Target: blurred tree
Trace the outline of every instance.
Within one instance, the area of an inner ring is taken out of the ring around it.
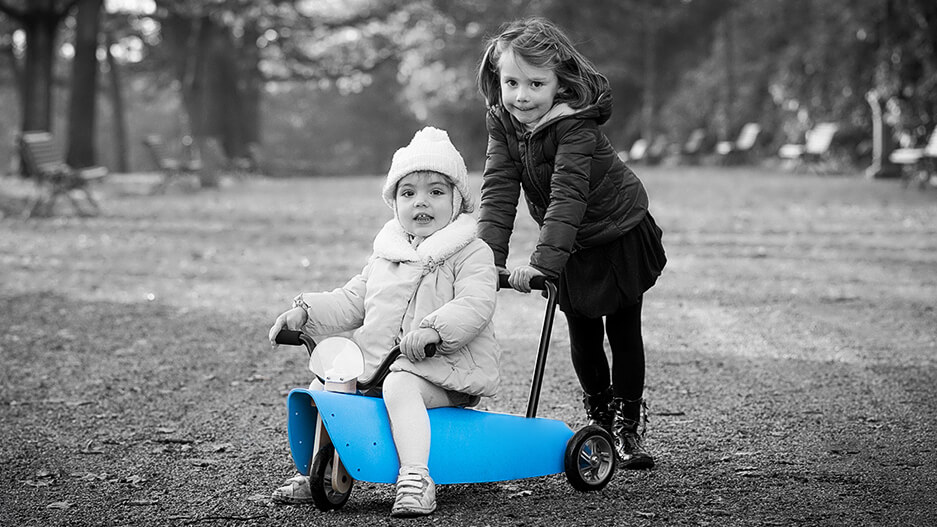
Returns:
[[[78,0],[0,0],[0,12],[11,18],[21,27],[25,34],[25,56],[20,90],[22,105],[22,130],[52,130],[52,107],[53,67],[56,47],[55,43],[58,29],[65,17]]]
[[[251,145],[259,143],[261,99],[265,84],[273,82],[337,82],[352,89],[366,81],[368,72],[396,55],[399,48],[393,35],[401,33],[415,9],[402,1],[372,2],[332,2],[274,1],[262,3],[220,0],[185,1],[177,0],[157,0],[159,10],[156,15],[161,24],[162,44],[167,47],[186,113],[187,126],[194,138],[218,137],[228,157],[249,157]]]
[[[97,116],[98,60],[98,41],[103,0],[79,0],[76,14],[74,56],[72,64],[71,96],[68,123],[68,142],[67,161],[71,166],[80,167],[90,166],[96,164],[95,147],[95,125]]]
[[[0,13],[0,58],[0,62],[4,62],[9,66],[9,70],[0,69],[0,83],[5,84],[9,82],[16,86],[22,85],[22,74],[19,62],[16,56],[13,35],[15,27],[13,23]],[[2,74],[7,70],[10,74],[9,78]]]
[[[114,154],[117,172],[125,173],[130,171],[128,135],[125,106],[120,66],[113,50],[117,44],[113,30],[109,29],[104,31],[105,41],[105,58],[109,82],[112,113],[112,121]]]

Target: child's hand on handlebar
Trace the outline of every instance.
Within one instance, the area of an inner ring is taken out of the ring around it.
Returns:
[[[438,344],[442,339],[436,330],[429,328],[420,328],[404,335],[399,344],[400,351],[412,362],[417,362],[426,358],[425,347],[429,344]]]
[[[538,276],[544,276],[544,274],[532,266],[524,265],[514,268],[511,272],[508,280],[513,289],[520,292],[527,293],[531,292],[530,282],[533,277]]]
[[[268,337],[274,349],[278,346],[275,340],[277,334],[283,329],[296,330],[300,330],[307,321],[308,315],[304,309],[300,307],[296,307],[289,310],[278,316],[275,322],[269,331]]]

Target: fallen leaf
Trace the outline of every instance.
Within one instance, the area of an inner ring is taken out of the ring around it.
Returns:
[[[214,452],[221,452],[230,451],[234,449],[234,445],[231,443],[218,443],[211,445],[210,449]]]
[[[86,444],[84,448],[78,451],[79,453],[84,454],[103,454],[104,452],[98,449],[91,449],[91,445],[93,444],[93,440],[89,440]]]
[[[523,490],[510,495],[509,494],[508,498],[512,498],[527,497],[532,495],[534,493],[530,490]]]
[[[124,479],[123,481],[129,484],[134,487],[139,487],[143,483],[147,481],[144,477],[137,475],[133,475]]]
[[[196,458],[189,459],[189,463],[195,466],[199,466],[204,467],[218,464],[217,460],[206,459]]]
[[[48,509],[68,509],[73,505],[69,502],[65,501],[61,501],[59,502],[52,502],[45,507]]]
[[[256,502],[264,502],[272,499],[269,495],[259,494],[253,494],[247,498],[247,501]]]
[[[654,518],[656,517],[656,513],[645,512],[641,511],[635,511],[635,515],[645,518],[650,518],[648,519]]]
[[[36,488],[52,486],[55,480],[51,478],[45,478],[47,479],[33,480],[27,480],[21,481],[24,485]]]

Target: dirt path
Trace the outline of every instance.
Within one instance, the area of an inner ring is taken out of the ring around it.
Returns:
[[[408,522],[389,519],[392,487],[359,483],[344,509],[326,515],[310,508],[274,507],[265,497],[292,469],[285,440],[284,394],[307,380],[301,350],[270,351],[263,342],[269,321],[299,288],[322,289],[337,285],[363,265],[373,232],[388,217],[373,178],[243,182],[220,191],[146,198],[121,190],[118,181],[105,188],[106,216],[92,219],[59,218],[27,223],[7,217],[0,224],[0,525],[376,525],[404,523],[454,525],[937,525],[937,310],[937,194],[902,190],[896,182],[786,174],[748,169],[641,169],[651,195],[653,213],[664,230],[670,265],[646,300],[645,321],[651,425],[647,442],[659,460],[656,470],[618,474],[603,493],[577,494],[561,476],[507,482],[439,487],[439,511],[431,518]],[[540,319],[540,299],[506,292],[499,307],[498,330],[506,349],[504,392],[484,404],[491,410],[523,413]],[[564,324],[558,321],[539,414],[582,425],[577,383],[571,373]],[[532,223],[522,218],[513,261],[520,263],[534,236]]]

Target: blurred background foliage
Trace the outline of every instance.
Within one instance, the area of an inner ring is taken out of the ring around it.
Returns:
[[[153,170],[141,139],[157,133],[180,150],[214,151],[225,162],[240,161],[270,175],[356,174],[384,172],[394,151],[425,123],[447,128],[473,170],[483,167],[486,141],[483,103],[475,87],[475,72],[484,41],[504,23],[523,15],[543,15],[557,22],[611,80],[616,108],[606,130],[619,148],[626,149],[636,138],[662,135],[679,144],[696,128],[705,128],[710,142],[734,138],[745,122],[761,123],[768,149],[797,140],[818,121],[839,122],[841,146],[859,163],[870,154],[871,125],[870,92],[883,105],[892,140],[917,145],[932,130],[937,112],[937,3],[932,0],[641,0],[465,0],[0,0],[0,161],[10,159],[1,168],[16,172],[14,141],[20,129],[49,129],[66,139],[69,162],[79,166],[102,163],[117,172]]]

